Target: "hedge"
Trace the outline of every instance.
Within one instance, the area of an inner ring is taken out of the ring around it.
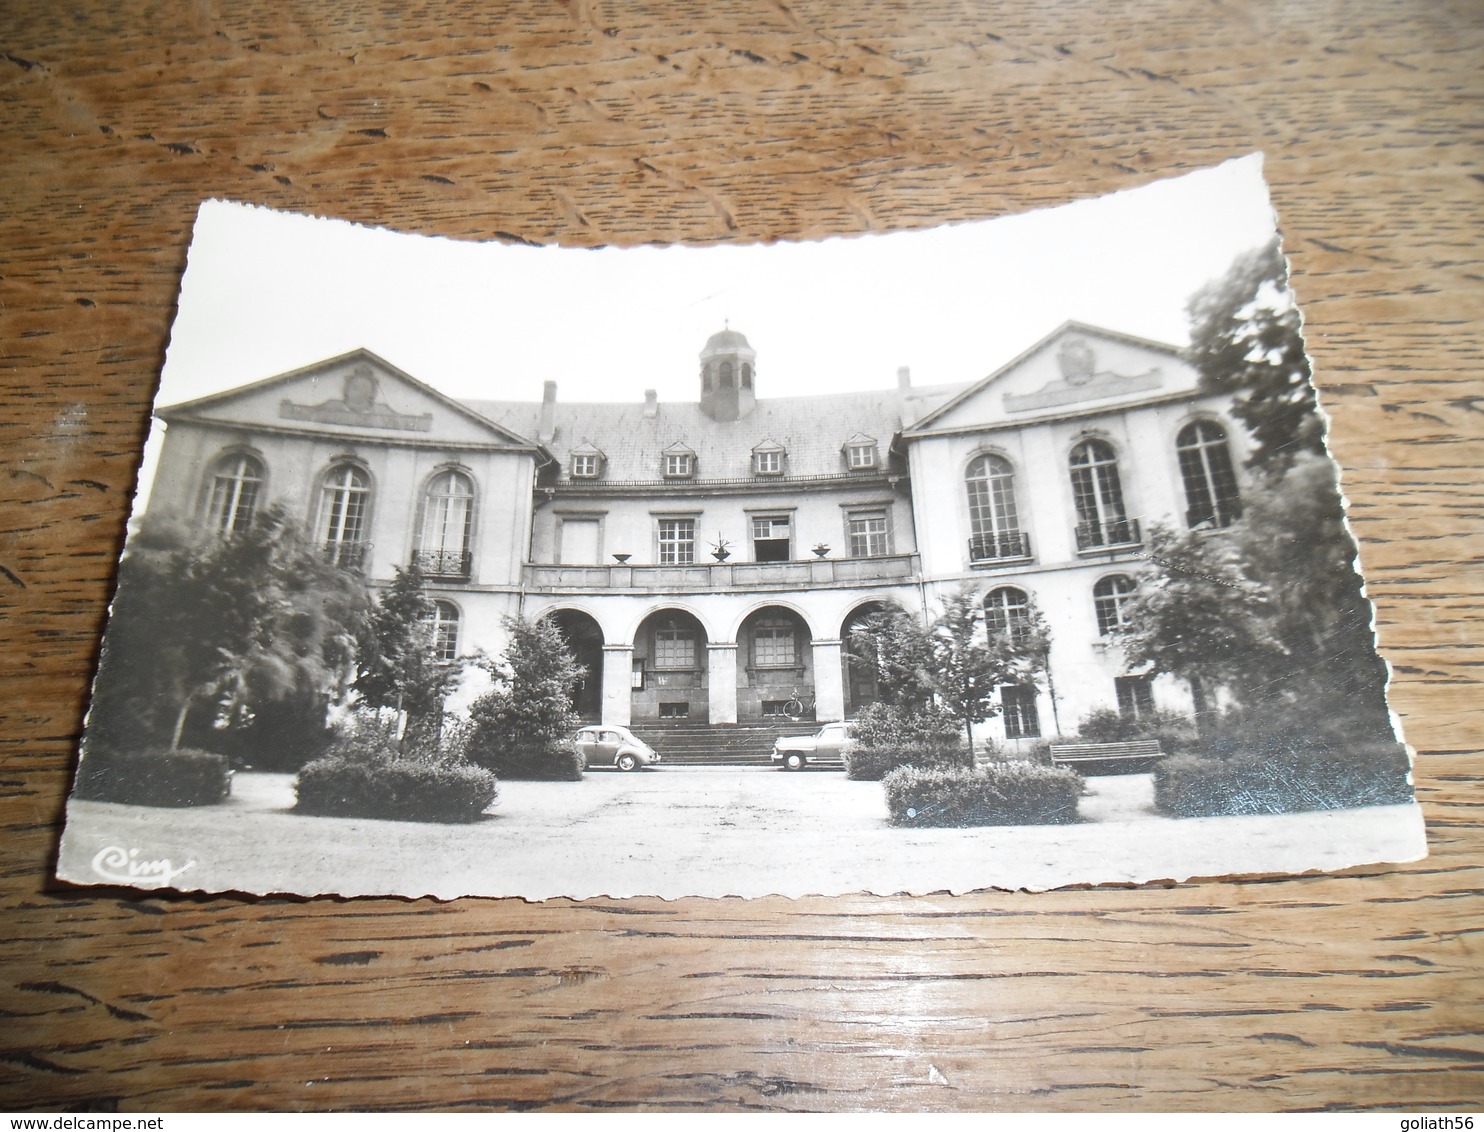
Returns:
[[[1072,771],[1015,761],[991,764],[979,770],[902,767],[890,772],[883,780],[891,823],[902,826],[953,826],[1068,824],[1078,821],[1078,800],[1082,791],[1082,779]]]
[[[498,782],[491,772],[462,763],[388,757],[360,758],[337,755],[313,761],[302,769],[295,783],[297,798],[296,812],[314,815],[433,822],[474,822],[498,797]]]
[[[969,750],[955,746],[904,746],[870,747],[857,746],[842,755],[848,779],[878,781],[897,768],[905,766],[944,769],[973,769],[974,756]]]
[[[1164,760],[1154,770],[1155,803],[1160,812],[1175,817],[1191,817],[1272,814],[1407,803],[1413,799],[1406,753],[1398,744],[1357,745],[1349,750],[1317,750],[1251,753],[1219,758],[1184,755]]]
[[[217,804],[230,793],[231,774],[227,760],[219,755],[193,749],[162,749],[133,753],[89,751],[80,763],[74,795],[82,799],[164,807],[183,807]]]
[[[570,740],[561,740],[541,750],[499,751],[482,750],[476,755],[472,753],[470,757],[480,765],[492,771],[502,779],[549,781],[579,781],[584,777],[585,761],[581,753]]]

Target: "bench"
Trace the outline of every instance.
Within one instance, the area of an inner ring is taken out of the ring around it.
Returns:
[[[1109,762],[1131,760],[1144,760],[1162,757],[1164,753],[1158,740],[1133,741],[1102,743],[1076,743],[1052,744],[1049,749],[1053,765],[1089,762]]]

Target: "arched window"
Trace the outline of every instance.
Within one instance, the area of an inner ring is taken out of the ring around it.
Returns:
[[[461,471],[450,470],[439,474],[429,483],[425,499],[420,545],[414,561],[425,574],[435,577],[467,578],[470,573],[471,557],[469,548],[474,504],[474,489],[471,479]]]
[[[1102,546],[1126,544],[1136,540],[1125,510],[1117,459],[1112,446],[1101,439],[1088,439],[1076,446],[1070,456],[1070,472],[1077,517],[1076,542],[1079,550]]]
[[[1241,517],[1242,507],[1225,431],[1220,425],[1208,420],[1199,420],[1185,426],[1177,436],[1177,454],[1187,502],[1186,523],[1191,528],[1208,525],[1220,528],[1228,526]]]
[[[998,455],[984,454],[971,461],[966,472],[971,537],[969,548],[971,562],[1029,556],[1029,543],[1019,528],[1015,499],[1013,471],[1008,461]]]
[[[719,384],[721,389],[730,389],[734,387],[734,368],[732,362],[723,362],[720,366],[720,371]]]
[[[208,529],[214,533],[226,535],[244,532],[251,526],[262,484],[263,470],[261,463],[254,457],[244,454],[232,454],[221,459],[216,466],[210,485],[206,519]]]
[[[433,654],[436,659],[442,661],[454,661],[458,655],[458,643],[460,611],[453,603],[443,600],[436,600],[430,613],[424,616],[423,622],[431,632]]]
[[[1112,575],[1099,580],[1094,587],[1093,594],[1099,634],[1106,636],[1127,624],[1127,605],[1136,588],[1134,580],[1127,575]]]
[[[741,367],[741,389],[752,389],[753,373],[752,366],[748,363],[743,363]]]
[[[1029,632],[1029,599],[1024,591],[1014,587],[998,587],[987,594],[984,600],[986,629],[990,636],[1009,635],[1014,639],[1019,639]]]
[[[367,548],[364,538],[370,492],[368,478],[360,468],[350,464],[340,464],[331,469],[324,479],[321,492],[320,525],[324,553],[329,561],[341,566],[360,567]]]

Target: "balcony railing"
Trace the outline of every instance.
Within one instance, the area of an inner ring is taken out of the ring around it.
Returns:
[[[466,550],[418,550],[413,552],[412,563],[427,577],[445,579],[467,579],[471,576],[472,554]]]
[[[1016,531],[1004,531],[973,537],[968,542],[970,563],[991,562],[1031,558],[1031,544],[1027,533]]]
[[[672,565],[593,565],[529,564],[524,567],[525,585],[540,590],[598,591],[616,589],[669,592],[704,591],[761,588],[813,588],[835,584],[854,584],[908,582],[921,571],[918,556],[910,554],[867,558],[819,559],[771,563],[720,563]]]
[[[1086,522],[1077,524],[1075,530],[1076,543],[1078,551],[1096,550],[1138,545],[1142,542],[1139,522],[1135,519],[1124,518],[1099,522]]]
[[[325,559],[331,564],[348,569],[358,569],[362,568],[371,551],[372,544],[368,542],[348,541],[328,541],[323,544],[322,552]]]

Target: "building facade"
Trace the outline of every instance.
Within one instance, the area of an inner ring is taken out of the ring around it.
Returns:
[[[930,616],[944,597],[966,584],[979,590],[992,623],[1012,623],[1033,602],[1051,627],[1050,673],[1041,686],[1004,687],[996,737],[1008,743],[1072,729],[1093,708],[1190,708],[1184,685],[1128,672],[1116,640],[1154,522],[1180,527],[1225,526],[1240,518],[1246,435],[1230,418],[1228,399],[1205,394],[1177,348],[1071,322],[976,383],[917,389],[904,369],[894,390],[761,399],[759,358],[743,334],[726,328],[701,350],[698,402],[562,403],[548,381],[541,403],[452,399],[363,350],[230,391],[159,410],[167,430],[149,508],[195,524],[205,535],[239,529],[271,500],[299,514],[328,557],[382,585],[409,562],[421,567],[436,605],[436,648],[447,659],[478,649],[501,651],[503,616],[554,617],[586,670],[577,708],[587,718],[617,724],[677,721],[725,725],[783,719],[798,700],[820,720],[844,719],[877,696],[871,675],[847,663],[843,644],[860,618],[891,605]]]

